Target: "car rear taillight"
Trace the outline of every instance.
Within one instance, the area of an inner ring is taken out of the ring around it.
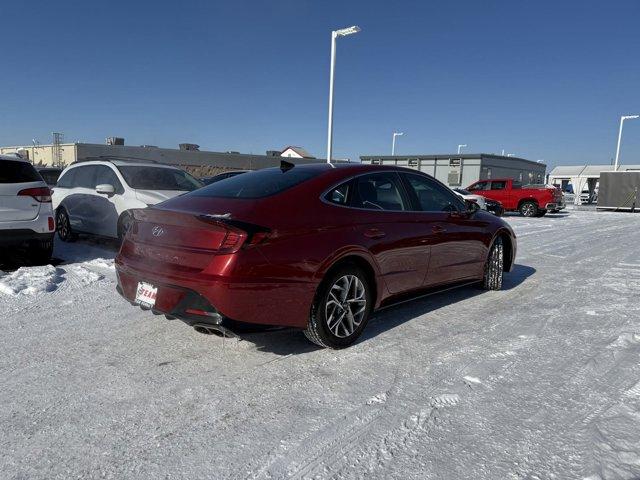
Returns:
[[[51,231],[55,230],[55,223],[53,217],[48,217],[48,227],[49,231]]]
[[[233,251],[238,249],[242,244],[246,238],[246,236],[239,232],[233,230],[229,230],[220,246],[219,251]]]
[[[51,203],[51,190],[47,187],[38,187],[36,188],[31,188],[20,190],[17,195],[20,196],[29,196],[41,203]]]

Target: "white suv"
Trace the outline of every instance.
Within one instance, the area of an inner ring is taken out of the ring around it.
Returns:
[[[39,263],[45,263],[49,261],[52,253],[55,227],[51,199],[51,193],[48,187],[36,169],[26,160],[16,156],[0,156],[0,248],[9,247],[28,246],[30,260]]]
[[[130,209],[144,208],[201,187],[202,183],[184,171],[174,167],[153,162],[148,162],[111,158],[107,159],[78,161],[66,168],[62,173],[53,191],[53,206],[55,211],[58,234],[62,241],[73,241],[81,233],[121,239],[129,227],[131,220]]]

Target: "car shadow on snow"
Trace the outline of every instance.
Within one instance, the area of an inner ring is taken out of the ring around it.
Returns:
[[[368,340],[411,320],[449,305],[487,293],[476,285],[468,285],[457,288],[430,294],[426,296],[420,296],[397,305],[393,305],[378,311],[373,314],[358,343]],[[308,341],[300,330],[285,328],[265,332],[245,334],[241,335],[244,340],[254,344],[258,350],[270,352],[279,355],[302,354],[321,349]],[[525,280],[536,272],[533,267],[515,264],[511,272],[504,275],[502,291],[507,291],[515,288],[522,284]]]
[[[117,255],[120,245],[117,240],[107,238],[81,235],[75,242],[62,242],[56,237],[54,245],[54,259],[63,264],[78,263],[94,260],[99,258],[112,259]]]

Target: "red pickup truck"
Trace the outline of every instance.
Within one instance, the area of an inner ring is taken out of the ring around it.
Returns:
[[[565,208],[560,190],[554,187],[543,185],[532,185],[524,186],[519,182],[509,178],[482,180],[474,183],[465,189],[475,194],[498,201],[502,203],[506,211],[519,211],[523,216],[530,217],[542,217],[549,211],[555,213]]]

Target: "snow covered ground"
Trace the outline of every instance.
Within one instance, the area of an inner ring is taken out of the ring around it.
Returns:
[[[85,241],[57,245],[55,255],[64,261],[56,266],[23,268],[0,275],[0,477],[8,479],[98,478],[129,479],[168,478],[263,479],[276,478],[467,479],[640,479],[640,215],[574,211],[537,219],[507,217],[520,239],[517,266],[506,278],[504,291],[488,292],[466,288],[411,302],[376,314],[358,345],[341,351],[315,349],[296,331],[251,334],[242,342],[199,334],[179,321],[168,321],[130,306],[115,293],[114,247]]]

